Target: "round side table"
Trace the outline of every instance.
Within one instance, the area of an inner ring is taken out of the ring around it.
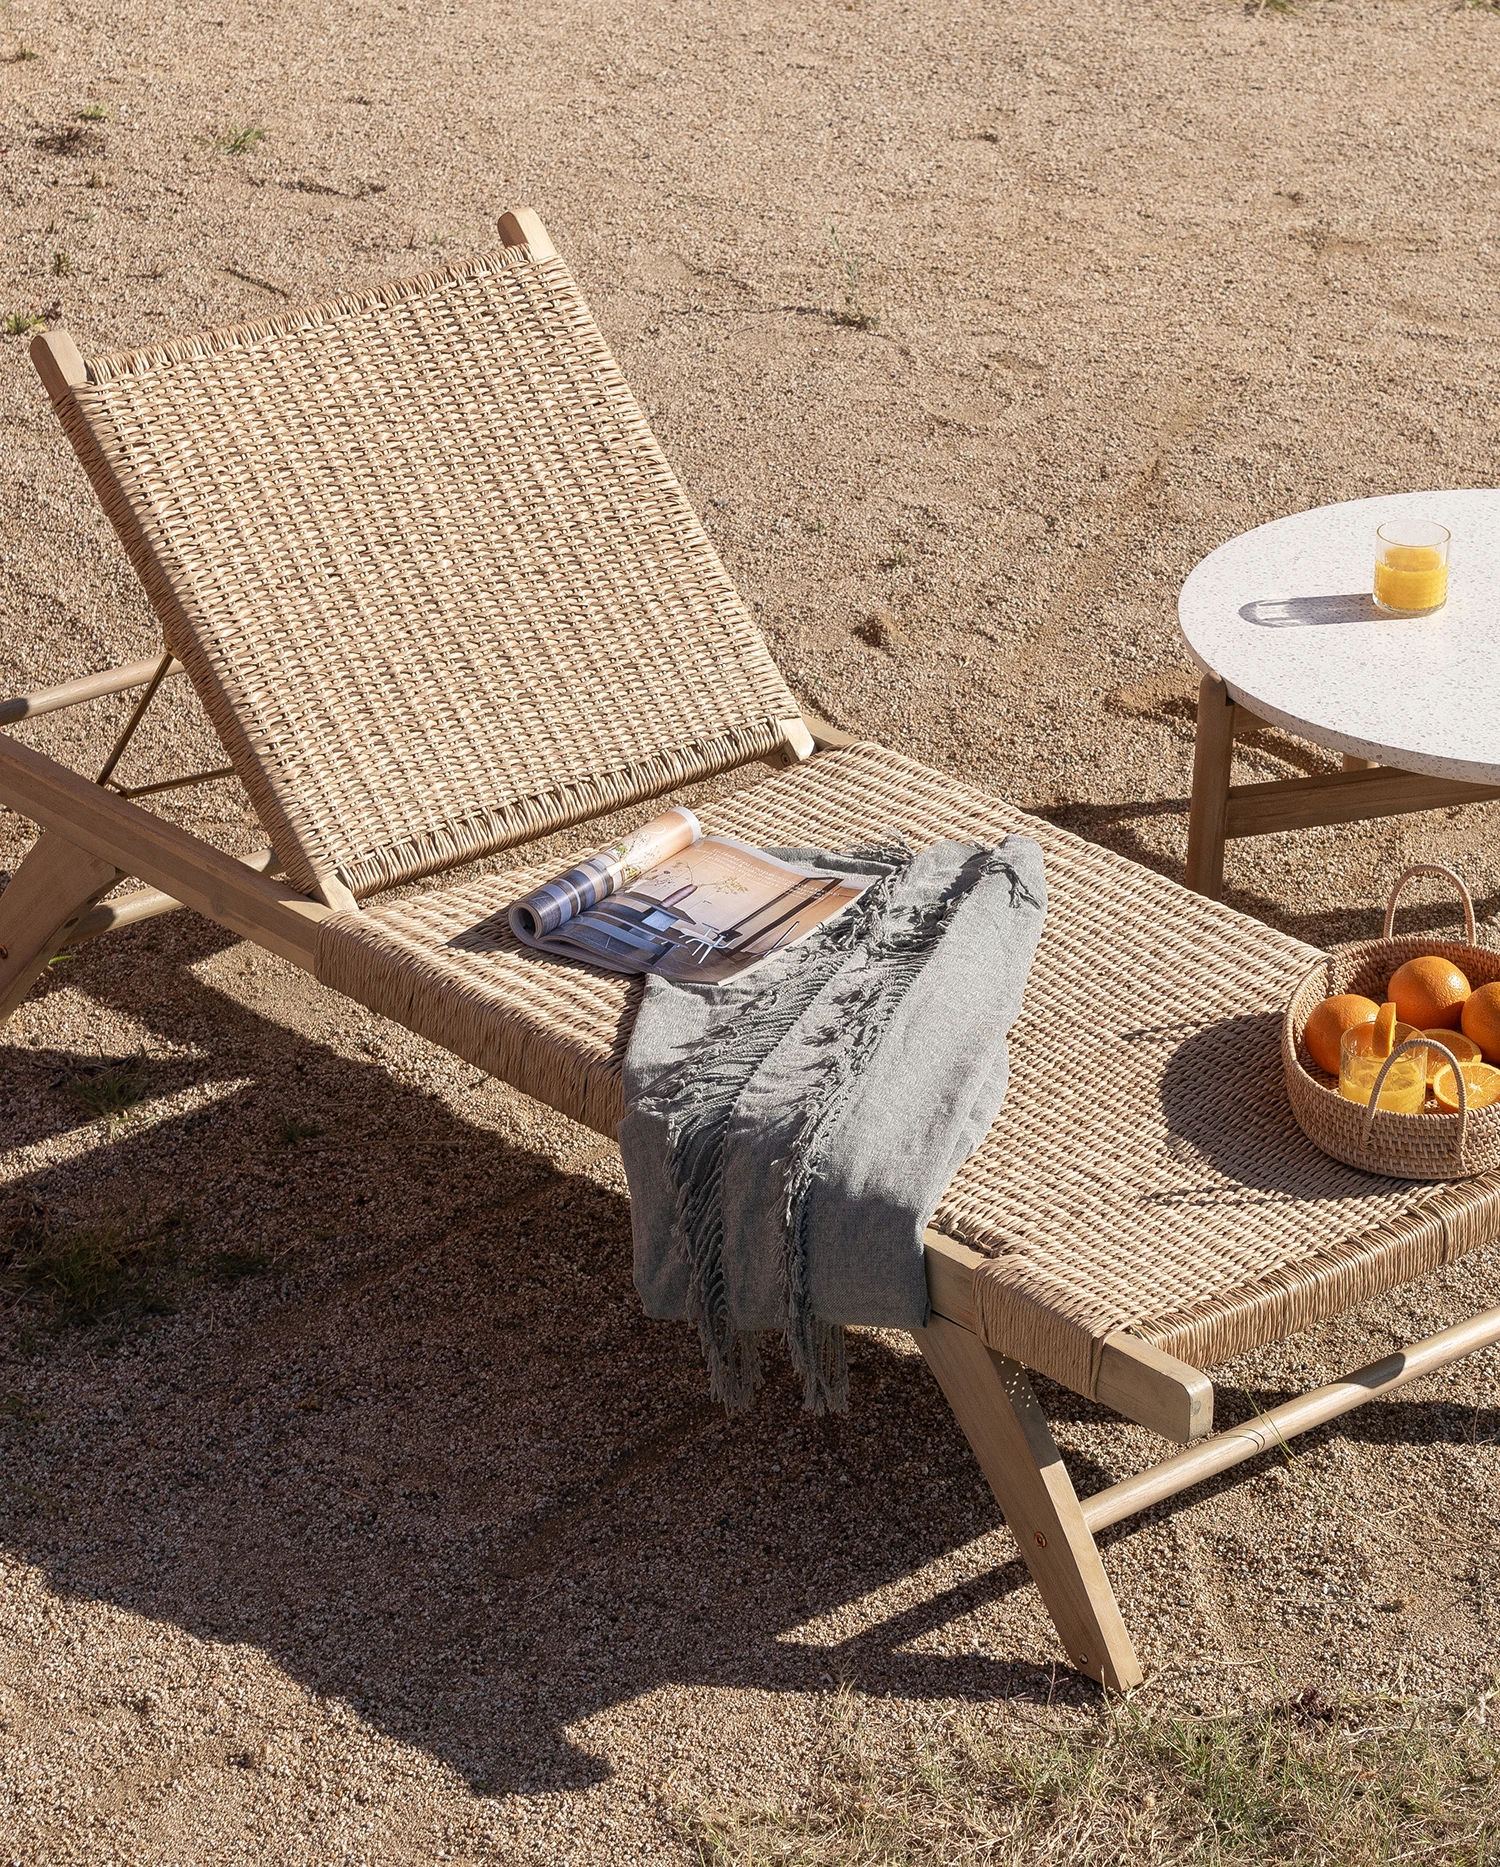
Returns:
[[[1204,672],[1199,697],[1187,868],[1188,885],[1214,899],[1221,897],[1225,839],[1420,811],[1500,796],[1500,491],[1469,489],[1396,494],[1317,508],[1263,525],[1226,542],[1198,564],[1183,586],[1178,611],[1185,644]],[[1371,596],[1377,526],[1398,518],[1432,518],[1452,531],[1449,600],[1441,612],[1422,618],[1394,618],[1377,609]],[[1233,738],[1269,722],[1345,755],[1344,771],[1253,785],[1230,785]]]

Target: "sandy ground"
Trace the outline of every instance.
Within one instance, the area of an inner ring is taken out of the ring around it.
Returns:
[[[1289,17],[1234,4],[944,6],[936,2],[501,6],[78,3],[5,8],[3,311],[49,311],[94,352],[254,314],[488,244],[497,210],[519,200],[543,211],[798,693],[825,713],[1180,874],[1192,739],[1174,593],[1205,550],[1260,519],[1381,489],[1495,481],[1498,18],[1440,0],[1311,5]],[[0,1051],[5,1224],[46,1211],[152,1242],[166,1313],[55,1334],[13,1309],[0,1348],[0,1862],[686,1861],[679,1810],[799,1781],[820,1696],[849,1680],[894,1724],[932,1703],[1080,1695],[969,1456],[909,1343],[860,1337],[851,1414],[814,1422],[778,1375],[750,1420],[728,1423],[705,1402],[695,1343],[637,1313],[619,1165],[600,1141],[186,915],[90,947],[21,1010]],[[1158,1692],[1210,1705],[1305,1688],[1459,1697],[1494,1682],[1500,1412],[1493,1353],[1310,1441],[1301,1455],[1108,1538],[1107,1561]],[[0,338],[5,691],[151,651],[149,614],[31,375],[21,337]],[[1369,931],[1387,879],[1412,856],[1458,860],[1492,920],[1500,900],[1494,809],[1478,808],[1234,847],[1231,899],[1319,942]],[[1495,1252],[1225,1375],[1224,1415],[1494,1300]],[[1151,1457],[1153,1441],[1048,1393],[1082,1482]],[[88,1120],[74,1093],[101,1058],[136,1058],[150,1097],[123,1122]],[[140,741],[137,772],[213,750],[180,683]],[[99,757],[124,704],[25,728],[27,740],[81,765]],[[241,796],[217,785],[167,810],[233,848],[256,840]],[[1246,778],[1332,765],[1316,749],[1270,734],[1245,750]],[[0,861],[14,865],[30,832],[4,817]]]

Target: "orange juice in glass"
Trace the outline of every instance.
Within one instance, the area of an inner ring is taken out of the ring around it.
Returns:
[[[1339,1094],[1350,1100],[1366,1106],[1389,1053],[1377,1054],[1374,1021],[1347,1028],[1342,1037]],[[1421,1113],[1426,1097],[1426,1049],[1417,1049],[1395,1058],[1381,1088],[1378,1108],[1407,1113]],[[1398,1023],[1394,1029],[1392,1048],[1418,1034],[1412,1027]]]
[[[1376,605],[1387,613],[1404,617],[1429,615],[1442,608],[1447,598],[1450,533],[1446,528],[1428,520],[1389,521],[1378,528],[1373,594]]]

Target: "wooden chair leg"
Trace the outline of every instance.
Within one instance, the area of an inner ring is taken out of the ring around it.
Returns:
[[[1224,682],[1214,674],[1206,674],[1200,683],[1186,870],[1187,885],[1212,900],[1222,898],[1225,835],[1233,748],[1235,705]]]
[[[1073,1664],[1108,1688],[1123,1691],[1140,1684],[1143,1676],[1096,1546],[1084,1522],[1079,1502],[1024,1368],[987,1347],[971,1332],[936,1315],[915,1338],[972,1448],[1013,1533]]]
[[[66,944],[68,933],[79,918],[121,878],[115,865],[74,845],[52,831],[43,831],[0,896],[0,1025],[15,1011],[54,955]]]

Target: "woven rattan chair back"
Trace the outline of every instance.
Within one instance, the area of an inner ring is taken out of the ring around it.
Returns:
[[[530,241],[403,282],[258,321],[90,361],[58,411],[292,881],[326,899],[356,898],[797,744],[797,707],[665,459],[566,267],[528,214]]]

